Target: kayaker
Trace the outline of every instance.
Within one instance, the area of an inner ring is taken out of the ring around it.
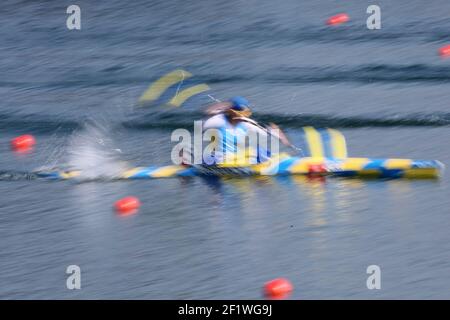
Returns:
[[[248,100],[240,96],[236,96],[225,102],[219,102],[207,108],[206,113],[211,116],[204,122],[203,129],[218,129],[222,135],[222,153],[234,153],[238,152],[237,148],[238,142],[243,140],[251,133],[258,135],[258,142],[265,138],[268,143],[272,135],[276,137],[285,144],[289,144],[287,138],[275,124],[271,124],[269,128],[264,128],[255,121],[250,118],[252,114]],[[246,150],[254,153],[248,157],[254,157],[253,162],[259,163],[268,159],[271,155],[270,147],[257,145],[253,150]],[[216,162],[225,160],[220,152],[214,155]]]

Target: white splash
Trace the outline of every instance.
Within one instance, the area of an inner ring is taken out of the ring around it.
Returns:
[[[93,124],[86,124],[85,128],[82,132],[75,133],[71,140],[68,150],[68,165],[71,170],[82,170],[79,179],[83,180],[106,179],[113,179],[119,177],[122,173],[128,169],[126,162],[120,160],[121,150],[113,147],[113,141],[109,137],[110,133],[107,127],[102,127],[97,123]]]

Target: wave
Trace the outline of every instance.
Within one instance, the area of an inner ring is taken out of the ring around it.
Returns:
[[[450,113],[419,113],[408,115],[401,115],[397,114],[372,117],[368,116],[347,116],[316,114],[289,114],[267,113],[256,113],[253,118],[262,123],[274,122],[284,128],[300,128],[306,126],[340,128],[396,127],[441,127],[450,126]],[[131,130],[173,130],[177,128],[192,128],[193,122],[205,118],[201,112],[184,110],[183,112],[162,112],[129,116],[126,120],[119,122],[111,123],[111,126],[118,129]],[[71,120],[66,120],[47,118],[43,116],[31,115],[25,116],[0,114],[0,130],[6,132],[13,131],[24,131],[42,134],[50,134],[56,131],[61,132],[72,132],[76,130],[84,128],[89,119]]]
[[[259,122],[264,123],[273,122],[285,128],[300,128],[305,126],[343,128],[389,127],[441,127],[450,125],[450,113],[440,113],[403,115],[393,115],[381,117],[376,117],[356,116],[350,117],[333,115],[311,114],[294,114],[261,113],[259,114],[254,114],[253,118]],[[185,112],[183,113],[168,113],[154,114],[150,116],[127,121],[122,123],[125,128],[137,130],[154,129],[172,129],[181,127],[186,128],[192,127],[194,120],[202,119],[203,115],[199,112]]]
[[[185,81],[185,85],[204,83],[211,85],[221,83],[238,84],[282,84],[299,85],[315,83],[357,83],[362,84],[385,83],[445,83],[450,82],[450,65],[414,64],[367,64],[352,66],[311,66],[289,67],[279,67],[246,74],[229,72],[225,73],[202,73],[202,70],[210,68],[207,64],[198,67],[194,81],[190,80]],[[131,84],[134,86],[138,85],[147,86],[159,78],[152,79],[145,75],[138,74],[128,75],[119,74],[112,71],[102,72],[94,74],[86,71],[66,79],[61,79],[57,81],[49,81],[41,82],[37,80],[32,82],[24,81],[0,81],[0,87],[39,89],[91,88],[95,87],[116,86],[125,87]]]
[[[218,75],[204,76],[198,75],[205,83],[212,84],[217,83],[250,82],[293,84],[328,83],[351,82],[363,83],[420,82],[446,82],[450,81],[450,66],[419,64],[402,65],[388,64],[367,64],[369,65],[349,66],[299,67],[279,68],[272,70],[268,70],[261,74],[237,75]]]
[[[0,171],[0,181],[13,181],[30,180],[34,180],[39,179],[39,177],[36,173],[23,171],[15,171],[11,170],[9,171]]]
[[[61,132],[70,131],[68,132],[74,131],[83,127],[83,121],[78,122],[74,120],[66,120],[56,119],[48,117],[35,115],[22,115],[4,114],[0,114],[0,130],[7,131],[20,131],[25,129],[31,132],[45,134],[50,134],[56,131],[63,131]]]

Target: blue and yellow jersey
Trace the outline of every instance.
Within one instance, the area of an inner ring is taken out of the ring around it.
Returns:
[[[220,164],[247,165],[259,163],[265,161],[270,155],[270,138],[267,132],[247,122],[239,122],[235,125],[232,125],[223,114],[218,114],[206,120],[203,127],[204,131],[211,129],[217,130],[216,138],[214,140],[214,152],[211,154],[206,154],[207,159],[206,164]]]

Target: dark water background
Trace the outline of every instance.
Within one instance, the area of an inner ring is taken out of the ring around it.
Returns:
[[[82,31],[68,31],[66,25],[68,1],[3,1],[0,10],[0,176],[45,167],[73,164],[106,174],[117,166],[107,150],[121,148],[120,159],[138,165],[170,163],[170,131],[178,127],[192,127],[192,121],[201,117],[199,107],[211,101],[205,94],[190,99],[179,113],[156,114],[157,108],[136,108],[137,99],[152,81],[179,67],[195,75],[183,85],[206,83],[212,87],[210,94],[222,100],[237,94],[251,99],[257,119],[278,122],[295,142],[304,124],[342,129],[352,156],[437,159],[449,165],[450,105],[450,61],[438,58],[437,48],[450,42],[450,3],[446,0],[424,1],[377,1],[382,13],[382,30],[366,29],[366,8],[372,1],[229,1],[77,1],[82,13]],[[288,277],[296,287],[292,299],[329,298],[450,298],[449,175],[437,181],[374,181],[329,179],[325,181],[310,181],[301,177],[232,179],[213,182],[200,179],[111,182],[99,180],[92,182],[56,182],[1,179],[0,184],[0,298],[122,298],[179,299],[261,298],[262,283],[277,276]],[[139,214],[119,218],[112,210],[113,201],[129,194],[138,196],[143,203]],[[33,133],[39,141],[33,154],[20,155],[10,152],[9,139],[21,133]],[[366,267],[374,263],[382,267],[382,290],[366,289]],[[66,290],[66,266],[73,264],[81,266],[82,290]],[[338,12],[348,12],[351,22],[333,29],[324,25],[324,20]],[[88,123],[96,126],[85,132]],[[106,146],[96,144],[101,137]],[[169,91],[163,101],[174,93]]]

